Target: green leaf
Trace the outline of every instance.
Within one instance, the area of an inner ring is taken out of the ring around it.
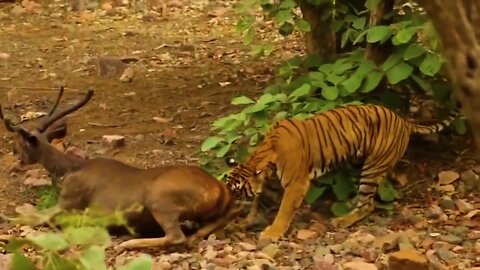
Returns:
[[[398,196],[397,192],[394,187],[393,187],[388,179],[385,179],[381,184],[379,187],[378,192],[378,194],[381,200],[385,202],[391,202],[395,200]]]
[[[419,76],[414,74],[413,73],[412,78],[422,89],[423,90],[427,92],[431,91],[432,89],[430,82],[425,80]],[[435,95],[435,89],[434,91],[434,97]]]
[[[320,81],[326,80],[325,79],[325,75],[323,73],[319,72],[309,72],[308,76],[313,80]]]
[[[254,27],[250,27],[246,32],[244,35],[243,39],[245,44],[248,45],[253,43],[255,37],[256,31]]]
[[[419,68],[421,72],[425,75],[429,76],[433,76],[438,73],[442,66],[442,60],[439,55],[431,54],[427,54],[420,66]]]
[[[64,237],[64,235],[60,233],[39,233],[41,234],[33,235],[29,235],[25,237],[34,244],[45,250],[50,251],[58,251],[63,250],[69,247],[69,244]]]
[[[331,101],[336,100],[339,95],[339,91],[337,87],[335,86],[330,86],[328,87],[322,88],[322,92],[321,93],[324,98]]]
[[[105,250],[98,246],[90,246],[82,252],[81,256],[79,258],[80,263],[82,264],[85,269],[86,270],[105,270],[107,269],[105,265]]]
[[[418,28],[417,26],[412,26],[414,27],[408,27],[401,30],[393,37],[392,42],[394,45],[398,45],[407,43],[412,39],[413,35],[417,32]]]
[[[108,232],[104,228],[100,227],[78,227],[80,228],[69,227],[64,230],[65,239],[72,244],[79,245],[86,245],[97,244],[102,245],[108,243],[110,239]]]
[[[345,80],[348,77],[345,75],[340,75],[332,74],[332,73],[328,75],[326,79],[328,81],[335,85],[336,85]]]
[[[259,138],[259,134],[257,133],[253,135],[252,134],[252,138],[251,136],[249,142],[251,146],[255,146],[257,143]]]
[[[390,55],[384,63],[383,63],[381,67],[383,71],[386,71],[393,67],[395,65],[402,60],[402,55],[398,53],[393,53],[395,54]]]
[[[352,24],[353,28],[358,29],[356,30],[360,30],[364,28],[366,23],[366,17],[358,17],[358,18],[354,20]]]
[[[378,86],[382,79],[384,75],[384,73],[380,71],[374,71],[368,74],[367,73],[366,79],[362,85],[360,92],[365,93],[367,93],[373,90]]]
[[[352,178],[347,175],[349,174],[343,173],[339,173],[335,178],[335,183],[333,186],[333,191],[339,201],[343,201],[347,199],[351,193],[355,191],[354,184],[353,186]]]
[[[36,269],[35,265],[29,257],[28,259],[25,255],[18,251],[15,251],[13,254],[12,260],[10,266],[11,264],[11,270],[34,270]]]
[[[338,60],[333,64],[332,69],[332,71],[334,74],[341,75],[345,73],[348,70],[352,69],[354,66],[352,62],[347,59],[343,58]]]
[[[311,89],[311,85],[306,83],[304,84],[295,90],[290,94],[288,98],[290,99],[293,98],[297,98],[303,96],[308,95]]]
[[[407,61],[408,60],[418,57],[424,54],[426,51],[423,47],[415,43],[413,43],[406,49],[403,55],[403,59]]]
[[[243,111],[245,113],[249,114],[257,112],[263,110],[267,107],[267,105],[263,103],[257,103],[255,104],[245,108]]]
[[[386,76],[390,84],[396,84],[408,78],[412,73],[414,69],[413,67],[405,62],[402,61],[397,64],[390,69],[386,72]]]
[[[345,88],[348,93],[354,93],[361,85],[363,78],[359,76],[354,76],[355,74],[348,79],[342,82],[341,85],[342,86]]]
[[[341,37],[341,48],[344,48],[349,38],[349,36],[351,33],[351,29],[346,29],[348,30],[344,32]]]
[[[431,86],[433,97],[434,99],[441,102],[445,102],[449,100],[451,92],[452,92],[451,85],[445,83],[441,81],[437,81],[432,84],[433,85],[428,85]]]
[[[140,255],[140,256],[134,259],[127,264],[116,269],[119,270],[151,270],[153,267],[153,261],[151,257],[147,255]]]
[[[465,119],[463,119],[457,118],[452,124],[452,125],[457,133],[461,135],[462,135],[466,134],[467,130],[466,122]]]
[[[258,101],[258,103],[263,104],[269,104],[278,100],[278,97],[273,95],[269,93],[268,93],[261,95]]]
[[[291,9],[297,6],[296,5],[296,4],[294,0],[285,0],[281,1],[281,2],[279,6],[280,9]]]
[[[368,32],[368,30],[364,30],[366,31],[363,31],[359,34],[357,36],[352,43],[354,45],[355,45],[360,42],[363,42],[364,38],[364,37]]]
[[[291,34],[292,33],[294,29],[294,25],[289,22],[285,22],[280,26],[279,30],[279,33],[283,36],[287,36]]]
[[[346,202],[334,202],[331,208],[332,213],[337,217],[343,216],[349,213],[350,212],[350,208],[348,206]]]
[[[62,257],[59,255],[55,253],[50,253],[47,260],[46,261],[45,268],[44,266],[43,270],[77,270],[78,268],[76,262],[76,261],[66,258]]]
[[[312,185],[305,196],[305,201],[309,204],[313,204],[317,199],[321,197],[326,189],[326,187],[316,187]]]
[[[377,7],[381,0],[366,0],[365,3],[365,7],[370,11],[372,11]]]
[[[254,101],[249,98],[245,96],[241,96],[233,99],[231,103],[233,105],[242,105],[255,103]]]
[[[295,21],[295,27],[300,30],[304,32],[309,32],[311,31],[311,27],[309,23],[305,20],[300,18]]]
[[[329,63],[327,64],[323,64],[317,69],[321,72],[325,74],[329,74],[332,70],[333,66],[333,64]]]
[[[292,17],[291,10],[279,10],[275,15],[274,17],[278,24],[282,24],[287,21],[291,19]],[[293,29],[293,24],[292,27]]]
[[[218,136],[213,136],[208,138],[202,143],[201,147],[201,151],[205,152],[212,149],[218,145],[222,140],[223,142],[223,138],[217,137]]]
[[[215,155],[217,158],[224,157],[226,153],[230,150],[231,146],[231,144],[225,144],[216,151],[216,155]]]
[[[382,41],[387,39],[391,36],[392,32],[392,31],[389,26],[381,25],[377,25],[379,26],[374,26],[369,29],[367,33],[367,41],[370,43],[374,43]]]

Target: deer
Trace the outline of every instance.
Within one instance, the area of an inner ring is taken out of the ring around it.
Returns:
[[[193,165],[166,165],[149,168],[139,168],[112,158],[103,157],[86,159],[64,153],[51,145],[50,140],[66,137],[66,116],[86,105],[92,98],[94,91],[90,88],[84,97],[73,105],[59,112],[55,112],[63,93],[63,88],[61,88],[56,101],[47,116],[31,131],[20,125],[16,125],[9,119],[4,117],[0,104],[0,117],[7,130],[16,134],[16,149],[21,163],[26,164],[40,163],[49,173],[63,178],[58,202],[58,206],[63,210],[84,210],[95,206],[108,211],[125,210],[124,216],[129,224],[136,229],[151,225],[151,220],[163,230],[165,236],[152,238],[136,238],[122,242],[117,248],[124,249],[149,248],[161,248],[174,245],[184,245],[191,247],[195,242],[224,227],[242,211],[243,207],[237,204],[234,193],[223,182],[218,180],[200,167]],[[180,225],[182,221],[192,221],[200,224],[199,229],[187,238]],[[129,210],[133,205],[140,205],[143,209],[137,211]]]

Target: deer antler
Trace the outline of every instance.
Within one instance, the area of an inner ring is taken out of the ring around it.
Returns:
[[[68,108],[53,115],[48,115],[44,122],[42,122],[39,126],[38,124],[37,130],[41,133],[45,131],[49,126],[59,119],[79,109],[85,105],[92,98],[93,94],[93,89],[88,89],[86,96],[74,105],[69,108]],[[51,112],[55,110],[56,106],[59,101],[61,97],[63,92],[63,88],[61,88],[57,101],[54,106]]]
[[[60,88],[59,93],[56,100],[54,104],[47,115],[47,116],[51,116],[56,109],[63,95],[64,91],[64,87],[63,84]]]

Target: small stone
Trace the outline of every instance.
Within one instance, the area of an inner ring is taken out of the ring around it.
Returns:
[[[312,239],[316,239],[318,236],[318,232],[312,230],[302,229],[300,230],[299,230],[297,234],[297,238],[301,240]]]
[[[331,254],[331,252],[329,248],[322,245],[318,246],[315,250],[315,255],[318,256],[324,256],[328,254]]]
[[[120,135],[104,135],[102,138],[113,148],[117,148],[125,145],[125,137]]]
[[[171,119],[169,119],[162,117],[155,117],[157,116],[153,117],[153,120],[158,123],[167,123],[171,121]]]
[[[347,262],[342,265],[342,266],[344,270],[376,270],[378,269],[376,265],[371,263],[361,262]]]
[[[447,185],[443,185],[436,187],[437,190],[441,192],[448,193],[453,193],[455,191],[455,187],[451,184]]]
[[[24,182],[25,185],[36,186],[47,186],[52,184],[51,180],[47,178],[44,177],[40,178],[31,177],[27,177]]]
[[[380,249],[382,252],[386,252],[395,249],[398,244],[400,234],[395,232],[396,233],[392,233],[376,238],[373,246],[376,248]]]
[[[409,270],[413,269],[418,270],[429,270],[426,258],[417,251],[412,249],[406,249],[390,254],[388,261],[389,270]]]
[[[432,249],[436,250],[443,249],[441,248],[449,249],[452,245],[446,242],[441,241],[437,241],[432,244]]]
[[[431,207],[427,210],[425,214],[428,219],[437,219],[443,215],[445,215],[445,213],[443,211],[439,206],[435,205],[431,205]]]
[[[451,198],[450,196],[445,195],[443,195],[439,202],[440,207],[444,209],[455,209],[455,204]]]
[[[439,182],[440,185],[448,185],[454,182],[460,178],[460,176],[457,172],[453,171],[443,171],[438,174]]]
[[[464,200],[460,199],[456,199],[454,202],[458,210],[462,213],[466,213],[473,210],[474,209],[473,205],[469,203]]]
[[[445,248],[441,248],[436,251],[437,256],[442,260],[446,262],[456,257],[456,254],[452,252]]]
[[[457,245],[462,243],[463,241],[464,240],[460,237],[453,234],[448,234],[446,235],[441,235],[439,238],[440,241],[443,241],[451,244],[455,244]]]
[[[243,248],[241,249],[248,251],[252,251],[256,250],[256,246],[253,244],[245,242],[241,242],[237,244],[241,247]]]
[[[462,182],[465,184],[466,191],[469,191],[480,190],[480,177],[475,172],[471,170],[464,171],[461,175]]]
[[[332,252],[336,254],[340,253],[343,249],[343,245],[341,244],[336,244],[334,245],[330,245],[328,246]]]

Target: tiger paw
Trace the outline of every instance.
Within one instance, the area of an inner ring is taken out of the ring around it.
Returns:
[[[277,241],[282,237],[283,233],[278,230],[275,230],[273,227],[269,226],[265,229],[265,230],[260,233],[260,235],[259,239],[263,239],[273,241],[271,242],[275,242]]]

